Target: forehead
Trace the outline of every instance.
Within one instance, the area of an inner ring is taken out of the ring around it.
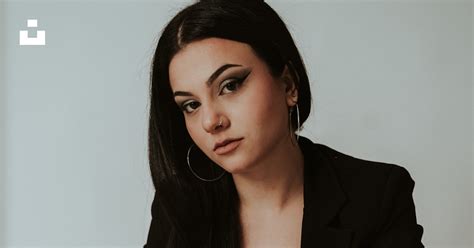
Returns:
[[[173,89],[175,89],[181,86],[185,87],[189,84],[199,83],[203,84],[212,73],[218,68],[224,64],[239,64],[245,66],[251,66],[259,63],[259,59],[255,55],[251,47],[247,44],[230,40],[215,38],[209,38],[190,43],[177,53],[170,62],[169,71],[170,82]]]

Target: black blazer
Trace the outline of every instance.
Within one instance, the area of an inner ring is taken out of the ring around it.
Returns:
[[[414,204],[412,196],[414,182],[406,169],[398,165],[364,160],[347,155],[321,144],[314,143],[305,137],[299,136],[299,144],[304,156],[304,211],[302,227],[301,248],[424,248],[421,240],[423,232],[423,227],[417,223]],[[145,248],[155,247],[155,238],[157,234],[152,221]],[[152,216],[157,216],[156,212],[152,209]]]

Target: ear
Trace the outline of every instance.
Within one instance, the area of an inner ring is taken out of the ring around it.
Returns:
[[[285,86],[286,97],[286,101],[289,108],[295,106],[298,100],[298,90],[296,84],[296,74],[291,71],[292,69],[291,62],[290,62],[286,64],[283,72],[281,78]]]

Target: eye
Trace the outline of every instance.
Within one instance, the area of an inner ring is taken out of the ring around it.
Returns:
[[[240,78],[231,78],[224,81],[223,86],[220,92],[222,93],[226,88],[229,92],[225,93],[225,94],[237,91],[248,76],[250,74],[250,70],[244,77]],[[189,114],[193,112],[200,105],[199,102],[193,101],[189,101],[181,105],[181,107],[180,107],[182,111]]]
[[[237,90],[239,88],[243,81],[243,79],[229,79],[224,85],[222,88],[221,92],[224,92],[225,88],[226,89],[231,92],[233,92]],[[195,101],[189,101],[181,106],[181,108],[184,112],[188,113],[192,113],[199,105],[199,103]]]
[[[193,111],[187,111],[190,109],[187,107],[192,107],[190,108],[195,109],[199,104],[199,103],[195,101],[191,101],[187,103],[186,103],[181,106],[181,110],[187,113],[191,113]]]
[[[251,72],[251,70],[249,71],[247,71],[245,75],[241,77],[237,77],[229,78],[228,80],[224,81],[224,85],[222,88],[221,92],[225,89],[227,89],[231,91],[229,92],[233,92],[239,89],[244,82],[247,78]],[[226,83],[227,82],[229,83]]]
[[[234,78],[236,79],[232,79],[226,80],[229,82],[223,85],[221,93],[225,89],[229,90],[231,92],[236,91],[241,84],[242,84],[243,80],[244,79],[240,79]]]

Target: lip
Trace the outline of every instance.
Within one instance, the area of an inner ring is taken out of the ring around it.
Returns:
[[[234,150],[238,147],[241,142],[241,141],[243,138],[239,139],[233,140],[232,141],[223,146],[218,146],[214,151],[216,154],[221,155],[228,153]]]

